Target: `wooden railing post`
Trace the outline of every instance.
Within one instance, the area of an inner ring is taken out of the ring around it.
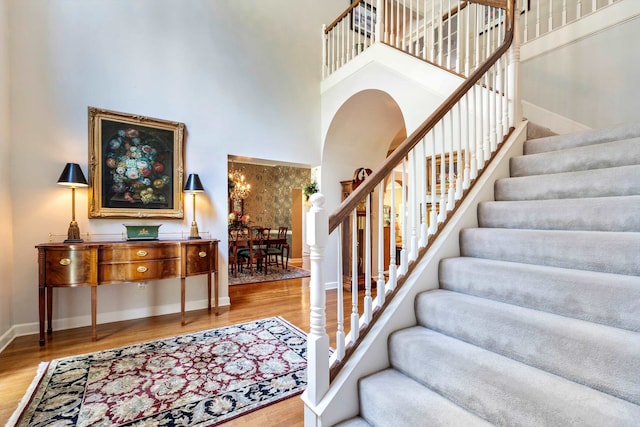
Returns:
[[[310,253],[310,329],[307,339],[307,371],[308,385],[302,397],[306,404],[305,411],[305,426],[315,425],[316,414],[311,406],[316,407],[328,389],[329,385],[329,339],[326,333],[325,296],[325,287],[323,277],[323,263],[325,246],[328,240],[328,215],[324,207],[325,197],[319,192],[310,197],[311,207],[307,215],[307,241],[309,245]]]

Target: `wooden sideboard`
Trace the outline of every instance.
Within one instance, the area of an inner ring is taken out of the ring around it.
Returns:
[[[46,312],[47,320],[47,333],[52,334],[53,287],[91,286],[91,309],[92,339],[97,340],[96,318],[97,314],[97,287],[103,285],[128,282],[144,282],[154,280],[172,278],[180,278],[181,286],[181,323],[185,324],[185,313],[186,277],[204,274],[208,274],[208,309],[211,310],[212,274],[214,274],[214,311],[218,315],[218,240],[214,239],[192,240],[162,240],[72,243],[46,243],[37,245],[39,269],[39,320],[40,346],[45,344],[44,324]]]

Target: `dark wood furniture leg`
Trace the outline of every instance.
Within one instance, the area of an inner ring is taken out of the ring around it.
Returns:
[[[39,345],[42,346],[45,344],[44,328],[45,318],[45,287],[42,285],[40,285],[38,295],[39,293]]]
[[[180,279],[181,283],[181,325],[185,326],[185,308],[186,288],[186,279],[187,278],[183,277]]]
[[[47,298],[47,335],[51,335],[52,333],[52,317],[53,295],[53,287],[49,286],[45,286]]]
[[[97,285],[91,285],[91,312],[92,334],[92,340],[97,342]]]

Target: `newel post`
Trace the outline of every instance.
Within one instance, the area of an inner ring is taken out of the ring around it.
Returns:
[[[307,241],[310,251],[310,329],[307,339],[307,376],[308,384],[303,396],[305,403],[305,426],[313,426],[318,424],[317,416],[313,408],[317,406],[329,387],[329,339],[326,333],[325,296],[325,286],[323,278],[323,263],[325,246],[328,240],[328,215],[324,207],[325,197],[320,193],[315,193],[310,197],[311,207],[307,215]]]

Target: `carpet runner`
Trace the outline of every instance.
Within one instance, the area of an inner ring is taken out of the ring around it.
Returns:
[[[114,349],[60,359],[42,364],[31,389],[6,426],[74,425],[78,426],[97,425],[104,426],[165,425],[213,426],[267,405],[302,392],[306,384],[306,334],[279,317],[275,317]]]
[[[640,178],[640,123],[611,128],[528,140],[524,146],[524,155],[510,158],[510,177],[497,180],[494,186],[495,201],[482,202],[478,207],[478,228],[463,229],[459,235],[460,256],[441,260],[439,267],[439,288],[418,294],[414,303],[417,325],[391,333],[388,342],[389,367],[359,380],[360,415],[337,425],[344,427],[383,425],[484,426],[640,426]]]

